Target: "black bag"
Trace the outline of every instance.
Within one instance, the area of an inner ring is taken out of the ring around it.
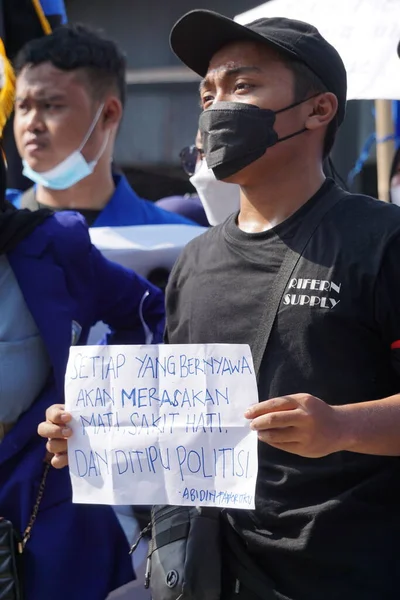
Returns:
[[[227,509],[161,506],[153,508],[151,522],[142,534],[151,529],[151,539],[149,547],[145,583],[146,588],[150,587],[153,600],[219,600],[221,595],[221,513]],[[258,374],[276,316],[284,293],[295,269],[311,238],[325,216],[337,203],[349,195],[343,191],[339,192],[335,185],[326,197],[318,202],[301,225],[299,232],[301,242],[299,250],[288,249],[275,281],[261,320],[259,331],[253,347],[254,371]],[[240,538],[234,531],[228,520],[224,520],[222,537],[227,547],[223,549],[224,563],[229,569],[231,578],[238,592],[242,584],[254,597],[263,600],[274,600],[273,582],[253,564]],[[140,538],[131,551],[137,546]]]
[[[153,508],[151,521],[152,537],[150,541],[145,586],[148,587],[151,580],[152,599],[157,600],[174,600],[178,598],[182,600],[219,600],[220,594],[221,560],[219,519],[220,515],[219,509],[200,507],[180,507],[162,506]],[[203,560],[206,553],[207,560]]]
[[[0,600],[23,600],[23,555],[24,549],[31,535],[32,529],[37,517],[45,486],[47,476],[51,465],[45,462],[42,478],[40,483],[37,497],[28,525],[23,533],[22,538],[16,531],[11,522],[0,516]]]
[[[15,531],[10,521],[0,517],[0,600],[22,600],[21,569],[22,542],[18,535]]]

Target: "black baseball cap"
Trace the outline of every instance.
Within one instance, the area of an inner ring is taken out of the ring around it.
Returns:
[[[321,81],[329,92],[335,94],[338,100],[337,122],[339,126],[344,119],[346,108],[347,82],[346,70],[342,60],[336,49],[326,41],[315,27],[305,22],[281,17],[261,18],[244,26],[229,18],[209,10],[192,10],[178,20],[171,31],[170,42],[173,51],[183,63],[202,77],[206,75],[211,59],[221,48],[230,43],[240,41],[255,41],[268,44],[287,56],[304,63]]]

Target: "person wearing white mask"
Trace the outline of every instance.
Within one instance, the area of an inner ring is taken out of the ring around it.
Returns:
[[[239,186],[218,181],[207,165],[202,148],[201,135],[198,130],[195,143],[182,149],[179,156],[182,168],[189,177],[190,181],[198,194],[187,194],[183,196],[173,196],[161,199],[156,204],[164,209],[186,217],[205,227],[218,225],[226,220],[230,215],[239,210],[240,198],[240,190]]]
[[[240,201],[240,187],[236,184],[227,183],[217,180],[212,170],[208,166],[201,147],[201,138],[198,132],[196,149],[198,154],[196,162],[195,170],[190,179],[199,196],[208,219],[210,225],[215,226],[225,221],[233,213],[239,211]]]
[[[195,144],[186,147],[181,151],[180,156],[182,167],[190,178],[190,182],[197,191],[199,203],[196,196],[189,198],[192,205],[197,201],[196,207],[200,202],[208,222],[211,226],[215,226],[225,221],[230,215],[239,210],[240,200],[240,189],[238,185],[223,182],[217,180],[212,170],[208,168],[202,148],[201,134],[198,130],[196,138]],[[178,210],[186,204],[181,201]],[[192,206],[192,212],[195,210]]]
[[[194,224],[190,220],[162,209],[136,195],[123,175],[113,172],[112,165],[115,140],[122,117],[125,97],[126,60],[116,44],[84,26],[68,25],[56,29],[52,34],[29,42],[15,59],[17,72],[14,132],[18,152],[23,160],[24,175],[36,185],[22,195],[18,192],[9,190],[8,197],[16,206],[36,210],[42,206],[56,210],[77,210],[85,217],[88,225],[96,227],[159,224]]]
[[[215,177],[212,170],[208,168],[205,158],[203,158],[198,161],[194,175],[190,179],[191,183],[196,189],[205,211],[210,225],[215,226],[225,221],[230,215],[239,210],[240,198],[240,189],[237,185],[218,181]]]

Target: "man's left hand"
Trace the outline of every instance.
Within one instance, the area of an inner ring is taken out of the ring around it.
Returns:
[[[344,433],[343,422],[340,407],[328,405],[319,398],[306,394],[293,394],[293,395],[276,398],[265,401],[251,407],[245,412],[245,417],[251,420],[251,428],[257,432],[260,440],[276,448],[308,458],[319,458],[343,449],[343,437]]]

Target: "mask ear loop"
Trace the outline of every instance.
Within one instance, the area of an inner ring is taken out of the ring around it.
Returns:
[[[103,154],[105,150],[109,140],[110,136],[110,131],[108,131],[108,132],[100,149],[100,150],[96,156],[91,162],[93,163],[97,163]]]
[[[322,92],[318,92],[313,95],[301,101],[296,102],[284,108],[274,112],[277,114],[284,112],[300,105],[308,101],[309,100],[321,95]],[[285,141],[301,134],[307,131],[307,127],[304,127],[304,128],[284,137],[277,140],[277,143]]]
[[[279,138],[276,143],[282,142],[292,138],[301,134],[307,131],[308,131],[307,128],[304,127],[304,128],[293,133],[282,138]]]
[[[88,141],[94,130],[99,120],[105,104],[103,102],[97,111],[87,133],[78,149],[78,152],[81,152],[84,147]]]
[[[276,113],[274,114],[279,114],[283,112],[287,111],[300,105],[308,101],[309,100],[319,96],[325,92],[317,92],[311,96],[300,101],[298,101],[284,108],[277,111],[273,111]]]

